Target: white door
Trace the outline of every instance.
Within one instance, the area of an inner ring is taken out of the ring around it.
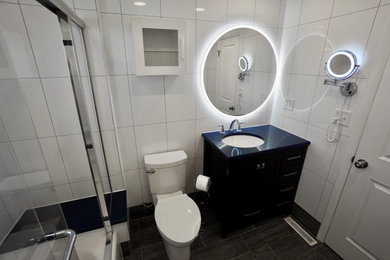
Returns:
[[[390,101],[390,61],[389,59],[377,93],[356,155],[354,164],[351,169],[332,223],[325,242],[334,250],[345,259],[390,259]],[[365,169],[363,164],[356,165],[359,159],[365,160],[369,164]]]
[[[219,41],[218,48],[217,72],[216,91],[216,97],[217,107],[224,112],[228,114],[235,115],[235,102],[236,92],[238,77],[238,64],[239,42],[239,37],[234,37]]]

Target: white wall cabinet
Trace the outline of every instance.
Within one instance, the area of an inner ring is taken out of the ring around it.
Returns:
[[[158,19],[144,18],[134,18],[133,23],[133,30],[136,65],[136,75],[173,75],[184,74],[186,71],[186,63],[185,51],[186,42],[185,22]]]

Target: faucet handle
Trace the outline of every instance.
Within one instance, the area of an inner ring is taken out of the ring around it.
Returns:
[[[220,132],[221,134],[225,134],[224,124],[220,124],[218,125],[220,128]]]
[[[245,122],[240,122],[238,125],[237,130],[238,132],[241,131],[241,126],[245,124]]]

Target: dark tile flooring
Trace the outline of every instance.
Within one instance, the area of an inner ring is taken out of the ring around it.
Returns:
[[[332,260],[341,258],[325,245],[320,243],[312,247],[307,244],[297,233],[284,222],[283,216],[277,217],[263,221],[229,234],[228,238],[222,239],[220,235],[220,224],[209,210],[201,215],[203,224],[200,233],[191,246],[191,259],[213,260],[224,259],[244,260],[259,259],[265,260],[272,259],[279,259]],[[125,260],[137,260],[168,259],[162,239],[157,229],[153,216],[153,208],[146,209],[140,207],[130,213],[131,244],[122,244],[122,250],[124,250]]]

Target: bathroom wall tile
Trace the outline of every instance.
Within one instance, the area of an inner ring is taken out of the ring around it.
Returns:
[[[104,50],[106,54],[106,63],[107,73],[110,75],[123,75],[127,74],[126,64],[126,60],[124,44],[122,22],[121,15],[117,14],[101,14],[102,22],[102,38],[104,42]]]
[[[139,170],[141,186],[142,195],[142,199],[143,203],[149,203],[153,202],[152,196],[150,190],[149,181],[146,173],[144,168]]]
[[[138,169],[133,170],[125,172],[126,185],[127,189],[127,207],[130,207],[142,204],[143,201],[141,187],[140,182],[140,178]]]
[[[196,74],[195,77],[196,83],[195,87],[196,101],[196,119],[218,118],[222,117],[218,110],[217,111],[210,101],[208,96],[206,96],[207,93],[203,91],[203,84],[201,84],[201,80],[202,80],[199,74]]]
[[[86,180],[88,181],[75,182],[70,184],[72,189],[73,194],[76,199],[88,197],[96,195],[96,194],[93,182],[92,180]]]
[[[359,11],[371,8],[376,7],[379,5],[380,0],[373,0],[369,1],[361,0],[335,0],[333,9],[332,14],[332,16],[337,16],[345,14]]]
[[[18,0],[1,0],[0,2],[9,3],[18,3]]]
[[[302,173],[298,187],[297,193],[295,198],[295,202],[307,212],[314,217],[320,201],[326,181],[316,175],[305,169],[302,172]]]
[[[386,35],[386,28],[385,24],[390,24],[390,5],[380,6],[375,18],[374,24],[371,31],[369,40],[365,51],[364,56],[358,75],[359,78],[369,78],[373,74],[375,74],[374,69],[375,71],[375,64],[378,64],[378,57],[381,57],[383,54],[381,49],[386,43],[385,39]]]
[[[299,75],[292,75],[289,89],[288,94],[288,98],[294,98],[295,100],[293,111],[286,110],[285,115],[289,117],[303,122],[307,122],[309,118],[311,107],[312,102],[315,92],[317,81],[317,76]]]
[[[121,174],[121,169],[119,159],[118,149],[116,141],[116,137],[114,131],[104,131],[100,134],[102,134],[102,139],[104,147],[106,158],[108,168],[110,175],[114,175]]]
[[[38,68],[39,73],[41,77],[65,77],[69,75],[65,54],[62,42],[62,38],[57,17],[44,7],[26,5],[22,5],[21,7],[26,24],[29,36]]]
[[[63,202],[71,200],[75,199],[74,198],[73,193],[70,185],[69,184],[65,184],[63,185],[59,185],[55,186],[55,190],[58,200],[58,202]]]
[[[36,190],[32,190],[30,191],[34,204],[35,207],[38,207],[50,205],[58,202],[57,198],[56,193],[53,187],[47,187],[49,188],[45,188]]]
[[[95,99],[97,111],[100,127],[102,131],[113,130],[114,128],[112,112],[110,97],[109,90],[107,84],[107,77],[92,77]]]
[[[35,130],[28,107],[22,90],[21,90],[19,81],[16,79],[10,79],[8,80],[0,80],[0,116],[2,119],[3,125],[8,136],[10,140],[20,140],[31,139],[36,138],[36,134]]]
[[[136,126],[135,129],[135,133],[137,148],[139,169],[143,172],[144,164],[144,155],[149,154],[164,152],[166,152],[168,148],[167,143],[167,135],[166,124],[152,124],[154,125]]]
[[[100,132],[96,132],[92,133],[92,141],[96,152],[98,168],[99,170],[100,176],[106,176],[108,175],[107,171],[106,162],[105,156],[103,152],[103,146],[101,137]]]
[[[374,19],[376,13],[376,9],[370,9],[370,10],[354,13],[349,15],[332,18],[329,25],[328,35],[326,40],[327,42],[325,46],[322,63],[320,64],[324,64],[330,55],[337,50],[344,49],[352,51],[356,56],[359,64],[361,63],[364,52],[368,39]],[[319,71],[323,76],[325,73],[323,67],[321,67]],[[362,23],[357,27],[356,25],[356,21],[366,21]]]
[[[390,4],[390,0],[381,0],[380,4],[383,5]]]
[[[64,162],[65,168],[67,172],[70,183],[91,179],[91,175],[87,157],[86,152],[81,134],[76,135],[60,136],[57,139],[59,146]]]
[[[195,19],[195,0],[161,0],[161,13],[162,17],[182,18],[183,19]]]
[[[80,133],[81,131],[75,102],[72,87],[71,82],[69,78],[47,78],[42,80],[43,88],[46,96],[55,131],[57,135],[62,135]]]
[[[97,10],[96,9],[95,0],[74,0],[75,8],[78,9]]]
[[[93,11],[81,10],[76,10],[76,12],[85,23],[86,27],[84,31],[86,49],[88,50],[88,56],[90,68],[90,73],[94,76],[101,75],[105,75],[105,66],[102,49],[101,42],[101,38],[97,13]]]
[[[159,16],[161,15],[160,10],[160,1],[152,0],[146,0],[142,1],[147,4],[144,6],[137,6],[131,1],[125,0],[121,0],[122,13],[124,14],[128,14],[144,16]]]
[[[196,157],[202,157],[203,155],[203,137],[200,135],[204,132],[218,131],[219,128],[218,125],[221,124],[221,120],[215,119],[216,118],[211,118],[209,119],[202,119],[196,120],[196,130],[195,134],[196,140],[195,139],[196,151]],[[228,129],[229,125],[225,125],[225,129]]]
[[[347,98],[341,95],[339,89],[332,86],[324,85],[323,82],[325,79],[325,77],[319,77],[318,80],[315,95],[313,100],[312,109],[309,122],[312,125],[325,129],[330,125],[331,121],[335,116],[336,111],[335,110],[336,108],[347,109],[349,103],[347,100]]]
[[[329,20],[321,21],[300,26],[298,29],[298,33],[296,42],[295,47],[295,51],[292,72],[298,74],[305,74],[316,75],[323,64],[321,64],[323,51],[326,37],[327,37],[327,32]]]
[[[121,9],[120,0],[98,0],[98,2],[97,2],[100,9],[99,10],[104,13],[121,13]]]
[[[195,191],[195,183],[196,179],[195,174],[195,161],[194,159],[190,159],[189,161],[188,159],[186,170],[186,182],[185,193],[191,193]]]
[[[8,136],[2,120],[1,119],[0,117],[0,143],[7,142],[8,142],[9,138],[8,140]]]
[[[1,174],[0,177],[0,181],[2,181],[8,177],[17,175],[20,173],[16,159],[13,154],[12,147],[10,143],[0,143],[0,170]],[[4,199],[3,195],[1,197]],[[9,178],[12,179],[16,179],[14,178]]]
[[[28,105],[35,129],[37,133],[38,137],[45,137],[54,136],[54,131],[48,108],[41,84],[39,79],[24,79],[20,81],[20,85],[24,93],[24,96]]]
[[[20,216],[24,213],[25,209],[33,208],[35,205],[30,194],[27,190],[25,190],[18,193],[13,197],[13,198],[7,205],[7,209],[11,218],[14,223],[19,220]]]
[[[44,160],[38,140],[27,140],[12,142],[12,146],[16,156],[19,165],[23,173],[28,173],[37,171],[41,171],[46,169],[45,161]]]
[[[180,150],[184,150],[187,155],[189,159],[195,158],[195,120],[189,121],[184,121],[169,123],[167,124],[168,144],[168,151]]]
[[[186,120],[195,118],[195,76],[192,74],[186,74],[188,75],[168,76],[164,76],[165,84],[166,114],[167,113],[166,117],[168,122]]]
[[[8,213],[8,212],[4,207],[0,207],[0,223],[1,221],[2,225],[0,225],[0,242],[4,241],[3,240],[8,234],[11,230],[14,224],[11,218]],[[15,259],[14,257],[10,257],[9,260],[14,259]],[[7,260],[7,258],[3,258],[6,260]],[[5,255],[4,253],[3,255]]]
[[[133,170],[138,168],[138,163],[136,145],[135,139],[134,128],[132,127],[126,127],[122,128],[118,128],[118,137],[120,149],[121,156],[123,167],[125,171]]]
[[[279,0],[256,0],[255,19],[255,23],[261,26],[262,27],[277,27],[278,25],[279,17],[280,13],[281,1]]]
[[[86,103],[86,108],[90,126],[91,131],[94,132],[98,131],[99,127],[98,126],[96,111],[94,96],[92,92],[91,79],[90,77],[82,77],[81,79],[82,81],[82,85],[85,103]]]
[[[286,1],[286,7],[284,17],[284,27],[289,27],[298,25],[301,11],[302,1],[303,0],[290,0]]]
[[[270,123],[271,124],[274,126],[279,127],[277,128],[282,128],[283,126],[283,122],[285,118],[284,116],[283,118],[283,116],[276,113],[272,113]]]
[[[196,11],[196,19],[198,20],[213,21],[222,22],[226,22],[227,18],[227,0],[216,0],[212,1],[206,0],[196,0],[196,8],[203,8],[206,10],[202,11]]]
[[[38,75],[33,55],[21,13],[18,5],[4,3],[0,3],[0,22],[2,26],[0,30],[2,36],[0,39],[0,78],[10,78],[37,77]]]
[[[135,48],[134,47],[133,37],[132,26],[132,16],[128,15],[122,15],[122,19],[124,35],[125,46],[126,56],[127,68],[128,74],[136,74],[136,64],[134,52]]]
[[[196,50],[196,33],[195,26],[196,22],[193,20],[185,20],[186,26],[186,58],[187,70],[187,74],[191,74],[195,72],[196,70],[196,61],[197,57]]]
[[[331,183],[332,184],[336,184],[337,178],[339,174],[342,169],[345,169],[344,166],[347,165],[349,170],[352,163],[351,160],[354,155],[355,155],[357,148],[358,144],[353,142],[354,141],[350,138],[342,135],[337,143],[337,146],[328,175],[327,182]]]
[[[314,217],[320,222],[322,222],[323,218],[324,215],[327,208],[330,197],[333,191],[334,185],[330,183],[326,182],[322,194],[319,204]]]
[[[110,179],[112,187],[112,191],[116,191],[123,190],[125,188],[123,180],[122,174],[118,174],[120,175],[116,175],[110,176]]]
[[[39,139],[39,140],[44,157],[53,185],[61,185],[69,182],[65,168],[56,138],[54,137],[49,138],[43,138]]]
[[[125,223],[116,224],[112,226],[114,233],[115,231],[118,237],[118,242],[120,243],[125,242],[130,240],[129,233],[129,229],[128,224],[127,222],[123,222]]]
[[[127,76],[109,76],[108,79],[112,92],[112,97],[113,101],[115,118],[116,122],[116,126],[119,127],[129,126],[133,125],[131,105],[128,78]]]
[[[302,7],[300,19],[300,24],[308,23],[321,20],[330,18],[334,1],[335,0],[325,0],[321,1],[311,0],[303,0],[302,5]]]
[[[165,100],[164,95],[163,76],[147,77],[130,76],[130,89],[132,100],[132,109],[134,116],[134,125],[140,125],[160,123],[165,122],[166,118],[165,111]]]
[[[52,187],[52,184],[49,173],[47,170],[43,170],[39,171],[25,173],[24,172],[23,177],[30,191],[35,190],[51,187]]]
[[[290,27],[292,28],[287,28],[283,30],[281,42],[281,46],[279,60],[280,68],[283,74],[286,74],[291,73],[294,55],[295,51],[295,47],[298,30],[298,27]]]
[[[299,136],[303,138],[305,138],[307,128],[307,124],[297,120],[292,119],[288,117],[285,117],[282,124],[281,128],[289,132]]]
[[[227,15],[227,19],[228,23],[239,24],[253,24],[254,20],[255,10],[256,1],[254,0],[244,0],[238,1],[232,0],[228,0]]]
[[[323,129],[311,126],[308,126],[307,130],[306,139],[312,143],[309,146],[306,157],[304,167],[311,171],[313,173],[319,176],[325,180],[327,179],[329,171],[333,157],[336,147],[336,143],[330,143],[325,139],[325,135],[326,131]]]

